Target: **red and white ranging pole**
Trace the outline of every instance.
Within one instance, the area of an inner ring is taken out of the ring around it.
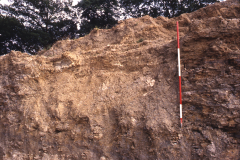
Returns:
[[[181,128],[182,126],[182,102],[181,87],[181,72],[180,57],[180,49],[179,34],[179,25],[177,20],[177,36],[178,50],[178,65],[179,79],[179,91],[180,105],[180,118]]]

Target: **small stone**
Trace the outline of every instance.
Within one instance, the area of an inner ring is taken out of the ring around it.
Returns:
[[[106,160],[106,157],[102,156],[101,158],[100,156],[100,160]]]

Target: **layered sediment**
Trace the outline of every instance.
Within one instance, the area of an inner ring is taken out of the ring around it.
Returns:
[[[148,16],[136,19],[130,19],[123,21],[111,29],[95,29],[87,36],[74,40],[63,40],[56,43],[49,50],[40,52],[34,56],[15,51],[0,57],[0,159],[8,160],[13,159],[77,159],[99,159],[103,160],[132,159],[146,160],[165,159],[238,159],[240,155],[240,33],[240,4],[236,2],[221,2],[178,17],[169,19],[164,17],[152,18]],[[180,127],[179,114],[176,21],[179,21],[180,29],[183,111],[183,128]]]

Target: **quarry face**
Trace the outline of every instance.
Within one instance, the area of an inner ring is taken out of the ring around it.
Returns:
[[[149,160],[172,159],[176,160],[201,159],[239,159],[240,149],[240,10],[240,4],[236,2],[221,2],[206,7],[194,12],[170,19],[162,17],[154,18],[147,16],[141,18],[122,21],[111,29],[95,29],[87,36],[74,40],[64,40],[56,42],[50,50],[40,52],[34,56],[15,51],[0,57],[0,159],[7,160],[37,159],[48,160],[79,160],[83,159],[94,160]],[[179,114],[176,21],[179,21],[180,29],[183,110],[183,128],[180,127]]]

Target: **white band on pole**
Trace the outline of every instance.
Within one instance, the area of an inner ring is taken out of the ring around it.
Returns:
[[[180,48],[178,48],[178,66],[179,72],[179,76],[181,76],[181,71],[180,58]]]
[[[182,104],[180,104],[180,118],[182,118]]]

